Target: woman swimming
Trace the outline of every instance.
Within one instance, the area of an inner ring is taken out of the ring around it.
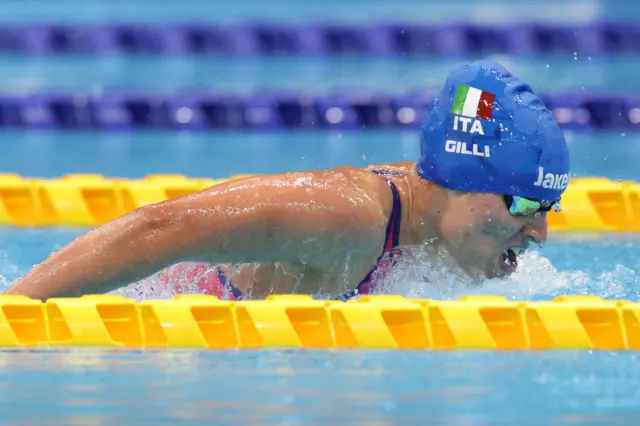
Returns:
[[[187,276],[202,292],[228,298],[261,297],[273,291],[308,293],[344,291],[343,299],[374,291],[381,279],[390,272],[405,247],[429,244],[444,248],[467,274],[476,278],[504,277],[517,269],[517,258],[531,243],[542,244],[547,238],[547,211],[556,208],[569,180],[569,154],[562,131],[545,105],[529,86],[493,61],[480,61],[452,70],[442,90],[429,107],[421,133],[421,156],[416,163],[387,164],[364,169],[341,167],[331,170],[250,177],[224,183],[189,195],[146,206],[91,231],[71,242],[13,284],[6,293],[41,298],[108,292],[185,261],[200,262]],[[163,272],[164,285],[171,285],[172,270]],[[252,268],[236,270],[231,264],[252,264]]]

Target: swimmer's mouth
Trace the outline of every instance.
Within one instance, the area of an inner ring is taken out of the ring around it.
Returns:
[[[526,249],[520,246],[513,246],[504,251],[500,256],[501,260],[500,265],[502,272],[508,274],[513,273],[517,269],[518,263],[518,257],[524,253]]]

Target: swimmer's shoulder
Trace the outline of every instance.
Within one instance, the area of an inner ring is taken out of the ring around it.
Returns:
[[[371,178],[379,180],[381,176],[384,180],[400,180],[405,177],[414,172],[415,168],[415,162],[400,162],[398,163],[386,163],[373,165],[363,168],[359,168],[348,166],[342,166],[332,169],[331,172],[339,173],[352,178]]]
[[[236,189],[242,188],[248,191],[259,188],[271,192],[278,192],[284,188],[295,191],[296,188],[303,189],[307,194],[316,195],[324,192],[343,195],[368,192],[372,197],[382,189],[388,188],[387,184],[369,168],[365,169],[348,166],[342,166],[327,170],[314,170],[289,172],[278,174],[247,176],[233,181],[229,181],[217,186],[218,189],[234,187]],[[396,165],[395,170],[399,170]]]
[[[364,168],[349,166],[340,166],[333,169],[286,173],[277,178],[285,182],[293,183],[311,188],[323,188],[331,196],[349,197],[355,200],[369,201],[370,208],[374,208],[386,219],[393,205],[393,195],[388,182],[393,182],[400,193],[410,192],[409,175],[415,172],[415,163],[409,162],[389,163],[368,166]]]
[[[406,162],[388,163],[361,168],[350,166],[341,166],[327,170],[316,170],[287,172],[279,174],[253,175],[226,181],[213,187],[221,188],[227,186],[251,188],[269,186],[273,187],[286,186],[311,186],[320,184],[327,185],[334,185],[336,189],[341,188],[356,187],[365,182],[369,181],[377,184],[388,179],[401,178],[409,174],[415,167],[415,163]],[[390,172],[386,174],[373,173],[376,171]]]
[[[355,184],[368,187],[377,193],[384,195],[389,194],[389,182],[392,182],[402,193],[409,184],[409,176],[415,172],[415,163],[404,162],[402,163],[389,163],[372,165],[365,168],[345,167],[339,167],[332,170],[332,172],[343,176],[345,179],[351,181]]]
[[[402,182],[403,176],[410,168],[408,164],[387,164],[365,168],[342,166],[327,170],[317,170],[286,173],[273,178],[280,184],[293,185],[304,188],[304,196],[311,198],[316,205],[334,206],[331,210],[337,213],[337,217],[345,216],[341,220],[353,227],[353,231],[360,229],[368,235],[372,237],[376,244],[385,232],[394,203],[394,197],[385,175],[374,173],[374,170],[386,170],[398,173],[387,176],[399,182],[398,187],[403,186]]]
[[[334,210],[340,210],[353,213],[355,207],[361,220],[374,224],[379,221],[385,223],[393,206],[393,197],[388,181],[393,181],[402,194],[405,185],[406,175],[415,167],[415,163],[394,163],[377,165],[364,168],[342,166],[327,170],[296,171],[277,174],[248,176],[212,187],[209,191],[220,193],[224,192],[243,193],[243,199],[252,199],[273,202],[284,201],[300,203],[312,203],[318,206],[334,206]],[[374,171],[389,172],[385,174],[374,173]]]

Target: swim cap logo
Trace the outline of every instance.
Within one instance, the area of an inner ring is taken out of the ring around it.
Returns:
[[[453,128],[454,131],[461,131],[465,133],[478,134],[483,136],[485,135],[484,130],[482,126],[481,121],[455,115],[454,117]],[[471,123],[471,126],[469,130],[469,123]]]
[[[458,87],[454,101],[452,106],[451,113],[468,117],[485,120],[491,120],[495,98],[494,94],[487,92],[466,85]]]
[[[542,167],[538,167],[538,177],[535,183],[534,181],[534,186],[539,186],[546,189],[550,189],[563,190],[567,188],[569,181],[569,174],[563,174],[545,173],[544,168]]]
[[[489,146],[481,146],[477,144],[470,144],[471,148],[469,150],[467,143],[453,140],[447,140],[445,144],[445,151],[451,153],[467,155],[470,155],[478,157],[490,157],[490,151]]]

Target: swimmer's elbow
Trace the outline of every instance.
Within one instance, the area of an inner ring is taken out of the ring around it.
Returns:
[[[127,215],[129,220],[128,221],[132,226],[132,230],[140,231],[142,233],[149,235],[155,234],[165,229],[170,222],[168,216],[165,211],[154,204],[150,205],[144,206],[132,211]]]
[[[193,208],[187,203],[175,199],[165,202],[144,206],[130,213],[131,217],[130,221],[131,231],[130,235],[133,240],[141,241],[150,257],[162,259],[163,263],[167,262],[170,264],[181,261],[199,261],[210,252],[214,241],[218,238],[220,231],[225,229],[206,209]]]
[[[195,234],[198,228],[195,223],[190,223],[189,213],[184,211],[178,211],[173,208],[165,206],[160,203],[142,207],[132,212],[132,227],[135,232],[138,232],[150,239],[165,239],[167,243],[176,242],[183,238],[187,238]]]
[[[132,242],[141,249],[143,249],[151,255],[156,251],[176,246],[171,243],[175,240],[180,228],[171,212],[157,205],[154,204],[141,207],[131,212],[123,218],[121,225],[122,233]]]

